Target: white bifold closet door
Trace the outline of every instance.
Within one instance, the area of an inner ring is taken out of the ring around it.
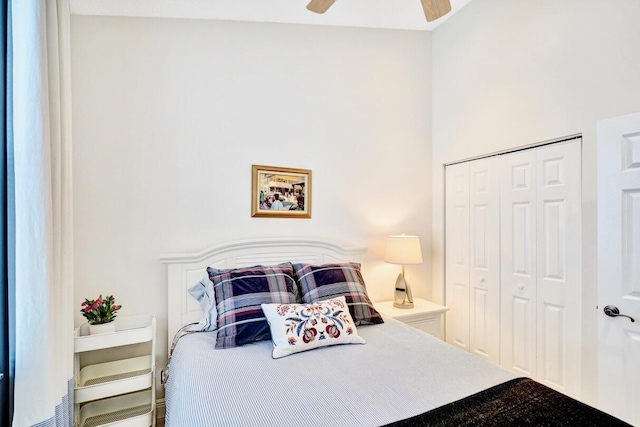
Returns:
[[[498,332],[500,325],[500,212],[499,181],[500,157],[492,157],[470,162],[470,189],[469,193],[470,219],[470,351],[482,358],[499,364],[500,343]]]
[[[500,348],[499,337],[500,290],[499,193],[499,158],[487,158],[470,162],[466,162],[447,167],[446,218],[446,251],[447,303],[451,314],[446,317],[457,321],[447,321],[447,341],[460,348],[469,351],[486,360],[499,363]]]
[[[581,172],[580,139],[457,164],[446,168],[446,304],[452,307],[446,323],[447,341],[480,357],[498,363],[520,375],[531,377],[551,387],[577,397],[580,393],[581,348]],[[453,182],[463,180],[466,172],[468,186]],[[452,217],[450,207],[459,209]]]
[[[445,253],[446,263],[446,303],[449,309],[446,319],[446,340],[451,344],[469,352],[469,236],[469,163],[462,163],[446,167],[446,249]],[[450,322],[449,319],[456,319]]]
[[[502,253],[501,272],[501,287],[502,291],[501,306],[501,364],[518,374],[536,378],[537,355],[536,320],[536,299],[537,295],[536,274],[537,267],[536,258],[537,231],[536,216],[536,152],[531,150],[504,155],[503,184],[500,189],[501,195],[501,247]]]

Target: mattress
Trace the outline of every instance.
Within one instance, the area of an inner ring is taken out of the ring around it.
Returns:
[[[171,358],[169,376],[166,386],[166,426],[278,426],[285,425],[308,426],[378,426],[417,415],[515,378],[513,374],[500,367],[451,346],[421,331],[385,316],[385,324],[358,327],[358,332],[368,343],[327,347],[296,354],[279,359],[271,359],[272,345],[270,341],[262,341],[235,348],[215,350],[215,332],[200,332],[183,336],[177,343]]]

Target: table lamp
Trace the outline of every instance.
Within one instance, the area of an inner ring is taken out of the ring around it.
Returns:
[[[393,306],[400,308],[414,308],[413,299],[410,286],[405,277],[405,265],[418,264],[423,263],[419,236],[400,235],[393,235],[388,237],[384,259],[385,262],[389,263],[402,265],[402,271],[396,280]]]

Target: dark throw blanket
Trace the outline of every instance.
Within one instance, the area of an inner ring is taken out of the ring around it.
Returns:
[[[571,426],[628,426],[630,425],[595,408],[591,407],[528,378],[517,378],[411,418],[388,424],[393,427],[424,426]]]

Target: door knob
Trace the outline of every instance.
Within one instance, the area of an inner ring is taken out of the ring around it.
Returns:
[[[629,318],[631,322],[635,322],[635,319],[630,316],[626,315],[620,313],[618,308],[612,305],[608,305],[604,307],[604,312],[607,316],[614,317],[625,317]]]

